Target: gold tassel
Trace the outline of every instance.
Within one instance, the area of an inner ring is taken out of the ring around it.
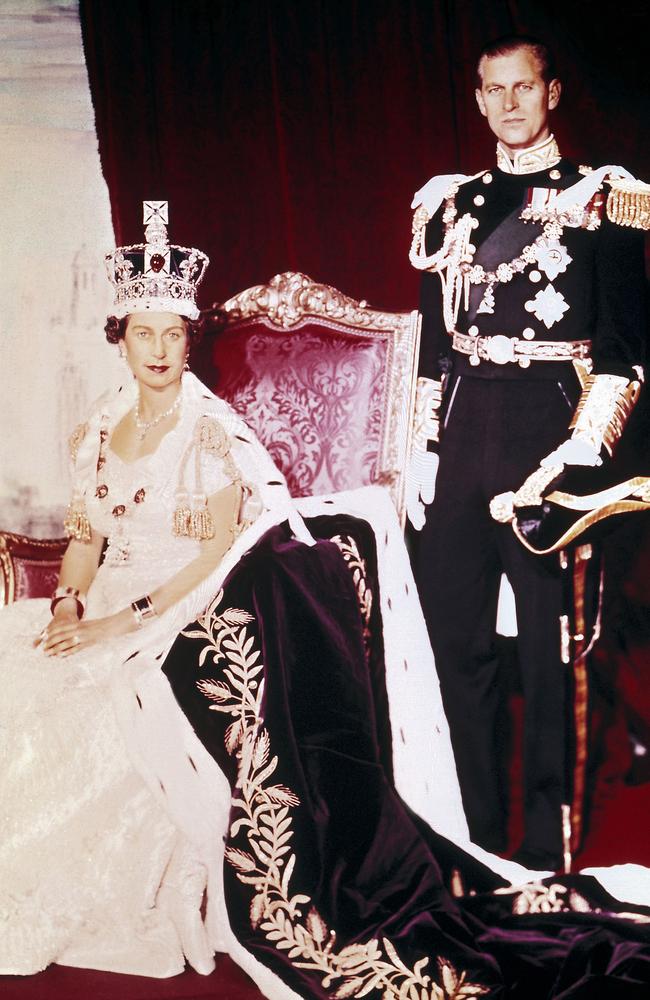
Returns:
[[[64,534],[69,538],[86,543],[90,542],[91,538],[91,529],[86,510],[85,503],[83,498],[77,498],[72,501],[67,509],[63,524]]]
[[[190,527],[189,532],[190,537],[200,540],[204,540],[213,538],[215,533],[212,516],[207,506],[207,498],[198,496],[193,499],[198,500],[203,499],[203,506],[192,510]]]
[[[173,534],[178,537],[186,537],[191,535],[191,528],[192,512],[189,503],[189,497],[187,493],[179,492],[176,498],[178,502],[173,514],[173,524],[172,526]]]

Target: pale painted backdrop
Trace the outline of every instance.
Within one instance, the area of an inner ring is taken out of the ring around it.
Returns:
[[[107,388],[118,384],[122,369],[102,330],[112,300],[103,265],[103,254],[114,245],[107,188],[102,175],[75,0],[0,0],[0,528],[44,536],[62,534],[60,520],[69,492],[67,436],[84,417],[89,404]]]

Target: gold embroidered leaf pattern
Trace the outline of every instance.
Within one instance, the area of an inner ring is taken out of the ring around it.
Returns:
[[[538,882],[516,887],[510,886],[495,890],[495,894],[504,895],[513,895],[512,911],[516,914],[562,912],[576,911],[581,912],[600,912],[597,908],[592,908],[586,899],[576,892],[558,883],[552,883],[548,885]]]
[[[262,731],[255,744],[253,755],[253,765],[258,768],[263,766],[267,761],[269,752],[270,740],[267,731]]]
[[[243,726],[241,720],[239,719],[227,727],[225,735],[225,745],[229,754],[231,754],[241,741],[243,736]]]
[[[363,622],[363,633],[364,645],[367,654],[370,648],[370,631],[369,627],[372,609],[372,591],[367,582],[367,564],[361,555],[354,539],[348,535],[335,535],[331,539],[339,548],[350,571],[357,591],[357,597]]]
[[[341,985],[334,994],[335,1000],[342,1000],[346,998],[361,995],[357,993],[358,988],[363,985],[363,979],[359,978],[352,978]]]
[[[256,865],[254,859],[247,853],[235,848],[226,848],[225,855],[228,861],[238,870],[244,872],[249,872],[255,869]]]
[[[290,806],[295,806],[299,804],[299,799],[291,790],[282,785],[274,785],[265,789],[265,795],[273,802],[283,804]]]
[[[199,689],[205,696],[214,701],[223,702],[228,700],[230,696],[230,688],[223,681],[201,680],[196,684]]]
[[[225,611],[222,616],[223,621],[228,625],[244,625],[253,620],[253,616],[249,612],[240,609],[230,608]]]
[[[301,804],[298,796],[283,784],[265,784],[278,767],[278,756],[271,756],[271,737],[262,724],[261,709],[264,681],[256,679],[263,669],[253,635],[248,635],[246,627],[253,617],[237,608],[216,613],[223,595],[219,594],[199,620],[200,636],[215,660],[224,658],[223,680],[197,680],[198,690],[211,702],[210,709],[235,716],[224,735],[228,753],[238,757],[238,780],[231,810],[243,814],[234,818],[230,828],[230,839],[244,832],[250,852],[228,846],[224,855],[242,883],[256,887],[249,909],[251,926],[263,932],[267,940],[289,955],[296,967],[321,974],[324,989],[333,987],[336,1000],[381,992],[384,1000],[457,1000],[486,993],[488,989],[468,983],[448,962],[438,961],[442,987],[422,972],[430,960],[425,955],[410,970],[400,958],[391,941],[384,937],[381,948],[376,938],[336,950],[336,932],[329,929],[307,894],[290,894],[290,884],[297,858],[290,848],[293,835],[291,809]],[[371,615],[372,595],[366,584],[365,565],[352,538],[343,541],[366,623]]]
[[[249,914],[250,918],[251,928],[256,929],[264,912],[265,898],[264,894],[259,894],[254,896],[251,902]]]
[[[314,907],[309,910],[306,920],[306,924],[307,930],[315,941],[320,944],[327,938],[327,928],[324,922]]]

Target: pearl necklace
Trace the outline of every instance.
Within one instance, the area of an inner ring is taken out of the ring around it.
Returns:
[[[182,392],[180,390],[173,404],[165,411],[149,421],[145,421],[140,418],[139,408],[140,400],[136,402],[134,414],[134,418],[138,433],[139,440],[142,441],[148,431],[165,419],[170,416],[177,410],[180,405],[182,396]]]

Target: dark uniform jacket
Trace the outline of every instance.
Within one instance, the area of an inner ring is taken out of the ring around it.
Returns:
[[[564,226],[559,241],[565,249],[565,269],[551,279],[533,262],[507,282],[494,285],[494,312],[477,312],[487,285],[471,285],[468,309],[462,301],[456,324],[457,331],[522,338],[524,329],[529,339],[548,341],[592,341],[593,372],[637,377],[632,367],[644,363],[646,332],[643,232],[610,221],[605,207],[609,188],[607,181],[591,206],[591,228]],[[477,223],[470,240],[477,249],[472,262],[492,271],[519,256],[544,230],[544,223],[519,219],[535,188],[565,189],[583,179],[574,166],[564,159],[549,169],[527,174],[509,174],[495,168],[460,185],[455,198],[456,220],[468,212]],[[436,379],[453,365],[453,372],[481,378],[518,379],[566,379],[571,363],[534,361],[525,369],[515,363],[497,364],[487,360],[472,368],[468,357],[452,350],[451,336],[444,328],[440,279],[434,272],[423,274],[420,306],[423,319],[420,375]],[[425,250],[431,254],[443,244],[445,201],[427,224]],[[549,325],[531,311],[531,303],[540,292],[551,296],[551,312],[561,316]]]

